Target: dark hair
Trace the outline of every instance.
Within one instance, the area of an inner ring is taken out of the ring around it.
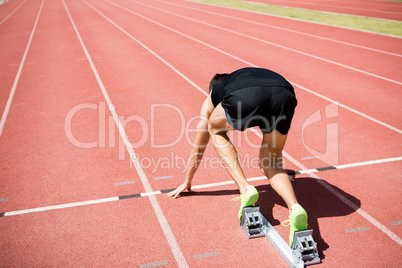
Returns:
[[[229,74],[227,73],[224,73],[220,74],[215,74],[213,78],[211,80],[209,86],[209,92],[211,92],[214,86],[218,84],[224,80]]]

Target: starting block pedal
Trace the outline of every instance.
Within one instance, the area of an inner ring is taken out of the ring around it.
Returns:
[[[241,224],[241,228],[245,234],[250,239],[265,236],[282,257],[289,266],[293,268],[301,268],[308,265],[319,264],[321,261],[318,254],[317,245],[312,236],[313,230],[306,230],[295,232],[294,241],[292,248],[288,245],[259,211],[259,206],[252,206],[243,208]]]
[[[302,262],[305,265],[311,265],[320,263],[320,259],[318,253],[317,247],[317,243],[313,240],[312,236],[313,232],[314,231],[311,229],[300,231],[295,231],[293,243],[292,250],[294,257],[298,262]]]
[[[247,207],[243,208],[243,212],[242,216],[241,227],[243,231],[249,239],[251,238],[255,238],[265,236],[265,234],[263,228],[263,221],[261,217],[262,216],[260,212],[259,211],[259,206],[254,206],[252,207]]]

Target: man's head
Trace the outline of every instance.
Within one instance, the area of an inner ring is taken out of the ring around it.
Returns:
[[[229,74],[227,73],[224,73],[220,74],[215,74],[213,78],[211,80],[209,86],[209,92],[211,92],[214,86],[218,84],[224,80]]]

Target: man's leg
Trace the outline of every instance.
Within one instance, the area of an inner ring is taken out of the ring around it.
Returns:
[[[254,186],[249,185],[239,164],[236,149],[230,141],[227,135],[227,130],[234,130],[227,121],[224,110],[220,103],[212,113],[209,120],[209,131],[211,138],[211,140],[217,152],[229,173],[239,188],[241,195],[240,197],[241,203],[238,215],[239,220],[242,221],[242,212],[244,207],[251,206],[257,202],[259,196],[258,192]]]
[[[283,135],[275,130],[271,133],[263,133],[263,138],[260,150],[259,161],[260,167],[264,175],[267,176],[273,189],[283,198],[287,205],[290,210],[292,205],[297,204],[297,200],[289,177],[283,168],[282,151],[286,141],[287,135]]]
[[[259,157],[261,170],[269,179],[272,187],[283,199],[286,203],[290,211],[289,216],[290,229],[289,242],[291,248],[293,244],[294,232],[307,229],[307,213],[298,203],[289,177],[282,167],[282,152],[287,136],[282,134],[275,130],[271,134],[264,133]]]
[[[227,135],[227,131],[234,130],[227,121],[225,113],[223,108],[220,103],[214,110],[210,117],[209,122],[209,131],[211,138],[212,143],[216,150],[221,160],[224,164],[230,175],[237,185],[241,193],[243,193],[246,187],[249,185],[246,179],[242,169],[239,164],[236,150],[232,143]]]

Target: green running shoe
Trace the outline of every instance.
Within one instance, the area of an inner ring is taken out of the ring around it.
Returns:
[[[259,197],[259,196],[258,192],[254,186],[250,185],[248,186],[247,186],[244,192],[240,196],[233,199],[233,201],[240,200],[241,200],[241,206],[238,215],[240,222],[242,219],[242,212],[244,207],[253,206],[257,201]]]
[[[289,219],[282,222],[282,225],[286,226],[290,225],[289,244],[291,248],[293,246],[293,242],[294,236],[295,231],[299,231],[308,229],[307,218],[307,214],[306,212],[301,205],[297,204],[293,204],[290,211]]]

